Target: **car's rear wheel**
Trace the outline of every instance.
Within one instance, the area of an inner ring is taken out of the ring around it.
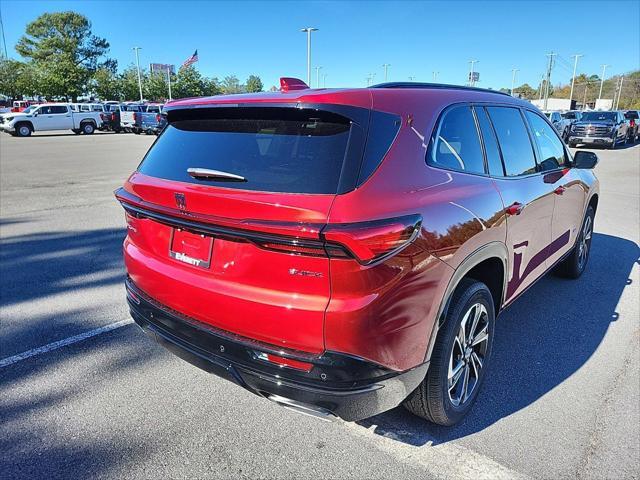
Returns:
[[[555,272],[561,276],[568,278],[575,279],[581,276],[585,269],[587,264],[591,248],[591,242],[592,238],[595,213],[593,207],[589,206],[585,215],[581,229],[573,249],[567,257],[557,265]]]
[[[494,305],[490,291],[484,283],[469,279],[464,279],[457,288],[452,299],[446,318],[438,333],[434,347],[428,372],[424,380],[405,402],[404,406],[414,414],[437,424],[449,426],[459,422],[471,409],[476,399],[485,375],[491,352],[495,320]]]
[[[91,123],[89,122],[81,124],[81,128],[83,133],[89,135],[93,134],[95,130],[95,126]]]
[[[32,131],[32,129],[30,125],[25,123],[22,123],[17,125],[15,129],[16,131],[16,135],[20,137],[27,137],[31,135]]]

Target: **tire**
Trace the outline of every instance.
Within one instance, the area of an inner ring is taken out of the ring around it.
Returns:
[[[86,122],[81,124],[81,129],[83,134],[89,135],[93,134],[95,130],[95,126],[92,122]]]
[[[72,132],[77,135],[81,133],[82,131],[79,129],[72,129]]]
[[[22,137],[27,137],[31,135],[32,133],[32,127],[27,123],[21,123],[17,125],[16,124],[15,131],[17,136]]]
[[[482,384],[490,359],[495,323],[495,312],[491,293],[485,284],[471,279],[463,279],[453,294],[446,318],[437,335],[427,375],[417,389],[405,400],[404,405],[410,412],[435,424],[450,426],[459,422],[472,408]],[[478,314],[475,331],[470,328]],[[477,345],[468,346],[475,339]],[[450,376],[450,369],[457,371]],[[475,377],[471,386],[472,376]],[[463,322],[467,328],[462,328]]]
[[[574,247],[570,253],[563,261],[559,263],[555,270],[558,275],[566,278],[575,279],[579,278],[585,270],[591,249],[591,242],[593,231],[595,212],[593,208],[589,205],[582,223],[581,229]]]

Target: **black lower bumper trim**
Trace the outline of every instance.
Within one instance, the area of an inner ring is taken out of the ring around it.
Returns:
[[[140,327],[156,341],[181,358],[202,369],[234,383],[256,394],[273,400],[285,406],[298,405],[302,408],[293,408],[302,411],[305,407],[322,414],[329,413],[348,421],[354,421],[369,417],[398,406],[419,384],[426,374],[428,363],[423,364],[404,372],[396,372],[358,358],[334,352],[327,352],[312,358],[307,356],[298,359],[313,364],[312,370],[308,372],[273,365],[258,359],[259,347],[215,332],[206,326],[162,306],[138,289],[128,279],[127,284],[127,297],[132,317]],[[290,405],[282,399],[291,400]]]

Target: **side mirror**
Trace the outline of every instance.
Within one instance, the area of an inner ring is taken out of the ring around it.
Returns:
[[[38,112],[37,110],[33,112],[32,116],[36,117],[37,115],[38,117]]]
[[[598,162],[598,158],[596,154],[592,152],[580,150],[575,153],[574,158],[574,167],[578,169],[593,169]]]

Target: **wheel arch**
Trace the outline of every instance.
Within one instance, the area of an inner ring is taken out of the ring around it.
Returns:
[[[14,125],[14,129],[17,130],[17,128],[21,125],[26,124],[30,128],[32,132],[36,131],[33,124],[30,120],[18,120]]]
[[[466,257],[456,269],[450,279],[439,307],[425,357],[426,362],[430,359],[434,344],[439,330],[446,318],[453,295],[463,279],[470,278],[485,283],[492,294],[496,317],[501,309],[506,288],[508,267],[508,253],[506,245],[501,242],[492,242],[481,247]]]

